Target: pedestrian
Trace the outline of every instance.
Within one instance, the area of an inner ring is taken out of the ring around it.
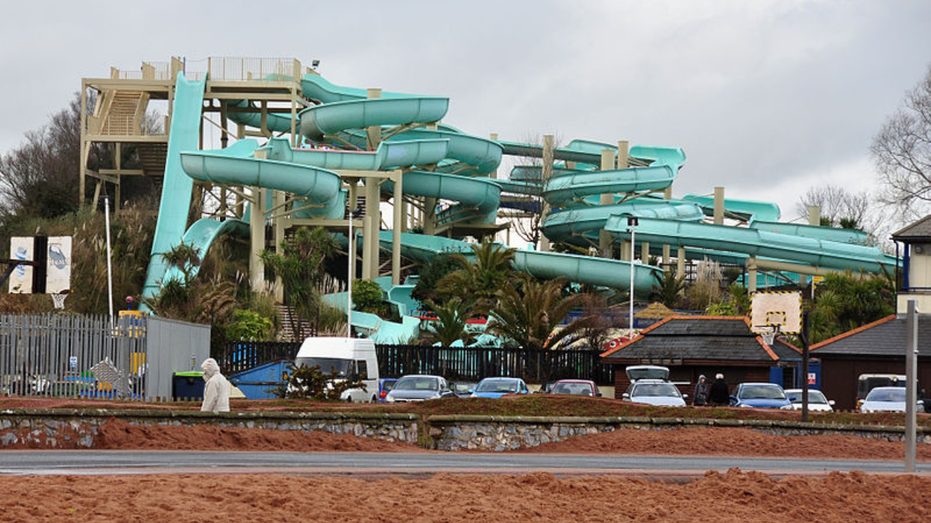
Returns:
[[[230,383],[226,379],[221,373],[218,364],[214,358],[207,358],[201,365],[204,372],[203,378],[206,382],[204,392],[204,398],[201,411],[217,413],[218,412],[229,412]]]
[[[700,375],[694,391],[693,400],[693,406],[703,406],[707,405],[709,390],[705,375]]]
[[[730,403],[730,399],[729,390],[722,373],[717,373],[714,382],[710,388],[708,399],[711,406],[728,406]]]

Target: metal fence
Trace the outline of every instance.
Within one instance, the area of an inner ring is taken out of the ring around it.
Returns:
[[[599,356],[602,351],[576,350],[531,350],[515,348],[499,348],[443,347],[408,345],[376,345],[380,377],[399,377],[406,374],[436,374],[455,381],[477,381],[485,377],[500,376],[521,377],[530,382],[539,383],[559,379],[590,379],[600,385],[609,385],[614,382],[611,366],[602,363]],[[301,343],[263,342],[233,342],[228,345],[220,358],[220,366],[229,376],[255,367],[280,360],[293,361]]]
[[[0,316],[0,389],[4,394],[67,397],[142,399],[144,394],[144,376],[146,368],[146,318],[123,318],[113,324],[107,316],[91,316],[64,314]]]
[[[200,363],[209,356],[210,327],[149,316],[125,316],[113,321],[107,315],[42,314],[38,315],[0,315],[0,394],[95,399],[117,399],[140,400],[165,399],[173,396],[173,373],[179,371],[200,370]]]

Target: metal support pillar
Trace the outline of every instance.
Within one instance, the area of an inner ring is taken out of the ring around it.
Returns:
[[[602,228],[599,232],[599,257],[611,258],[613,239],[610,232]],[[616,154],[614,150],[608,149],[603,149],[601,153],[600,170],[606,171],[615,169]],[[599,202],[602,206],[610,205],[614,203],[614,194],[606,193],[608,194],[601,194]],[[621,260],[629,260],[631,257],[624,257],[624,249],[622,243],[621,256]]]
[[[252,198],[250,213],[250,239],[249,270],[251,286],[254,292],[263,292],[265,289],[264,266],[260,256],[265,247],[265,229],[264,216],[265,212],[264,197],[264,190],[257,187],[251,188]]]
[[[544,184],[553,176],[553,167],[555,152],[555,139],[554,135],[543,135],[542,166],[542,183]],[[540,237],[539,248],[540,252],[546,252],[550,251],[550,243],[544,234],[541,227],[539,233]],[[541,199],[541,213],[540,226],[542,223],[549,211],[549,206],[545,199]]]
[[[401,239],[402,225],[406,218],[403,209],[404,206],[403,201],[402,184],[403,177],[401,171],[395,171],[393,198],[394,202],[393,211],[392,234],[392,260],[391,265],[392,285],[400,285],[401,267]]]
[[[714,190],[713,223],[717,225],[723,225],[724,213],[724,187],[715,187]]]

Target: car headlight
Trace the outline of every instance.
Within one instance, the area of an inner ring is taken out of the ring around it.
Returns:
[[[793,410],[793,406],[791,405],[786,405],[779,408],[782,410]]]
[[[740,407],[751,408],[751,405],[747,404],[739,404],[736,406]]]
[[[390,395],[389,394],[386,398],[386,403],[394,403],[395,401],[394,397]]]

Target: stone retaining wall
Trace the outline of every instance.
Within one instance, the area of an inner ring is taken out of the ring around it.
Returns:
[[[632,417],[523,417],[455,416],[438,415],[426,417],[426,424],[429,428],[428,448],[450,451],[464,450],[503,451],[521,448],[530,448],[576,436],[625,429],[650,430],[673,430],[681,428],[706,426],[751,428],[765,433],[777,435],[797,435],[840,434],[894,441],[904,441],[904,427],[894,427],[820,424],[778,421],[724,420]],[[919,429],[917,442],[931,444],[931,430]]]
[[[0,447],[14,446],[36,448],[71,449],[93,447],[100,427],[109,419],[116,418],[131,424],[146,425],[169,425],[176,426],[205,424],[233,428],[256,428],[276,430],[317,431],[417,444],[418,440],[417,415],[408,414],[352,413],[246,412],[213,414],[194,411],[70,409],[16,409],[0,411]]]
[[[502,451],[533,447],[578,436],[621,429],[664,430],[703,426],[748,428],[775,435],[841,434],[892,441],[904,441],[904,427],[820,424],[782,421],[730,420],[630,417],[506,417],[463,415],[434,415],[422,419],[414,414],[362,413],[241,412],[213,414],[194,411],[78,409],[16,409],[0,411],[0,447],[17,447],[62,449],[93,448],[101,424],[114,417],[131,424],[184,426],[207,424],[223,427],[325,432],[417,444],[427,448],[448,451],[469,450]],[[918,429],[918,443],[931,444],[931,429]]]

